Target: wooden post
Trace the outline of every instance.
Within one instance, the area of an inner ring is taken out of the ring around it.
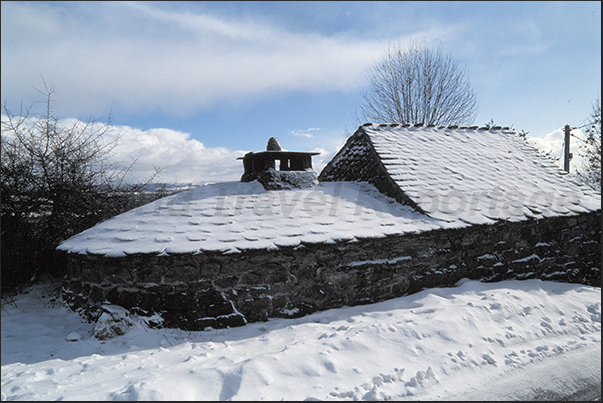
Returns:
[[[564,162],[564,170],[569,173],[570,171],[570,126],[566,124],[565,129],[565,138],[564,145],[565,143]]]

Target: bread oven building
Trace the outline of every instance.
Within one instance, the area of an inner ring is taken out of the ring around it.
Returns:
[[[234,326],[275,317],[296,317],[316,311],[344,306],[372,303],[412,293],[428,287],[452,286],[463,277],[488,281],[536,278],[600,286],[601,196],[581,185],[529,145],[523,137],[508,128],[448,127],[388,124],[365,124],[358,129],[318,176],[311,168],[312,153],[288,153],[271,139],[265,152],[245,154],[242,181],[209,184],[171,195],[107,220],[63,242],[58,248],[68,259],[64,295],[69,304],[94,316],[101,304],[117,304],[139,314],[159,313],[166,326],[193,330]]]

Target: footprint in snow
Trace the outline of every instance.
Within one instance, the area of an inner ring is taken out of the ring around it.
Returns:
[[[540,323],[541,326],[549,330],[550,331],[554,330],[553,329],[553,328],[550,323],[544,321]]]
[[[531,313],[532,309],[532,307],[528,306],[522,308],[523,314],[523,316],[526,316]]]
[[[486,354],[485,353],[482,357],[485,361],[487,363],[491,365],[495,365],[496,363],[496,362],[490,355]]]

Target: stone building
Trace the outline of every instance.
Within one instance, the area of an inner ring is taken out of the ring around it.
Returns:
[[[452,286],[462,278],[492,281],[535,278],[600,286],[601,196],[581,185],[529,145],[523,137],[508,128],[448,127],[367,123],[359,128],[317,177],[311,166],[311,153],[284,152],[273,138],[264,152],[245,154],[242,181],[204,185],[161,199],[112,218],[63,242],[58,249],[64,252],[68,271],[64,288],[65,300],[93,317],[103,303],[118,305],[140,314],[159,313],[165,326],[192,330],[236,326],[273,317],[296,317],[316,311],[350,305],[372,303],[412,293],[428,287]]]

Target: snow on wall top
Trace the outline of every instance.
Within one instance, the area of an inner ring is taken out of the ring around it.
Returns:
[[[309,189],[266,191],[258,181],[246,182],[227,182],[201,186],[160,199],[112,218],[74,236],[63,242],[57,249],[71,253],[116,256],[139,253],[161,254],[217,252],[234,253],[250,249],[272,249],[284,246],[298,246],[302,243],[334,242],[359,238],[383,237],[388,235],[424,231],[441,228],[456,227],[456,223],[445,223],[426,216],[383,195],[368,183],[344,182],[328,182]]]
[[[357,133],[365,132],[389,175],[406,195],[430,216],[450,222],[461,221],[474,224],[492,223],[498,220],[518,221],[533,218],[539,218],[580,213],[598,210],[602,207],[600,195],[584,185],[579,184],[575,178],[559,168],[515,132],[506,128],[487,129],[474,127],[468,128],[389,124],[364,124]]]

